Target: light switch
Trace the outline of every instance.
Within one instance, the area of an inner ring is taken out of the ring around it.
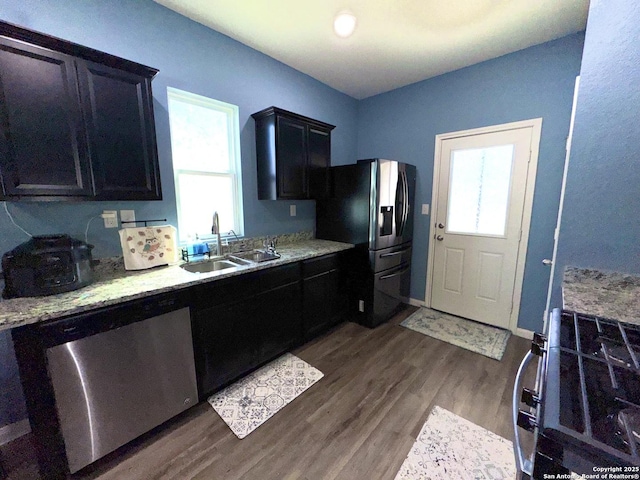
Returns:
[[[297,205],[294,204],[290,205],[290,216],[294,217],[295,215],[296,217],[296,206]]]
[[[424,215],[429,215],[429,204],[422,204],[422,208],[421,213]]]

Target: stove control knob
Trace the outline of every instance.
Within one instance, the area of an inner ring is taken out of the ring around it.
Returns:
[[[540,402],[539,398],[535,391],[527,388],[523,388],[521,397],[521,401],[530,407],[535,408]]]
[[[543,334],[537,333],[534,333],[531,348],[531,352],[540,357],[544,351],[545,341],[546,343],[546,338]]]
[[[533,432],[537,426],[535,415],[530,413],[519,410],[517,418],[517,425],[522,428],[528,431]]]

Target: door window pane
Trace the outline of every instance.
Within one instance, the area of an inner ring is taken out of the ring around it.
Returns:
[[[506,227],[514,150],[514,145],[504,145],[493,147],[452,151],[451,158],[447,220],[447,233],[482,234],[496,236],[504,236]]]

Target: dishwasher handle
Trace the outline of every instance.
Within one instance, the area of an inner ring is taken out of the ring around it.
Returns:
[[[520,439],[520,433],[518,423],[518,418],[520,413],[519,408],[519,404],[520,398],[519,393],[522,389],[522,378],[528,366],[533,359],[537,356],[529,350],[518,368],[514,385],[513,396],[513,407],[512,416],[514,432],[514,450],[516,466],[517,471],[525,473],[527,475],[532,476],[533,466],[531,459],[525,459]]]

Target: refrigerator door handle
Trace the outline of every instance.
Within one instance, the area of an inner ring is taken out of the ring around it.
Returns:
[[[407,190],[405,172],[401,170],[398,173],[398,179],[396,187],[396,216],[395,220],[396,224],[396,237],[401,237],[403,233],[406,216]]]
[[[408,218],[410,206],[409,203],[409,192],[407,175],[405,170],[402,170],[402,174],[404,191],[403,200],[404,198],[403,215],[403,221],[402,230],[404,231]]]
[[[403,201],[402,196],[404,192],[404,188],[402,186],[402,177],[400,172],[398,172],[395,195],[395,216],[394,220],[395,224],[395,236],[397,237],[401,235],[402,221],[402,213]]]

